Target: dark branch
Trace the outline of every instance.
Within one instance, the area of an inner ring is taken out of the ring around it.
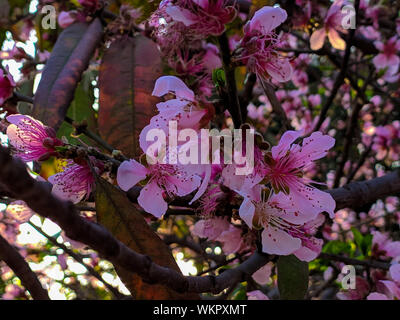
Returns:
[[[346,47],[345,52],[340,71],[336,79],[329,97],[326,102],[322,108],[318,121],[313,131],[318,131],[325,119],[328,111],[335,98],[337,93],[339,89],[342,85],[346,76],[347,68],[350,59],[351,49],[353,39],[356,29],[351,29],[348,35],[348,38],[346,42]],[[355,16],[357,22],[358,11],[360,1],[356,0],[355,2],[356,18]]]
[[[0,260],[2,260],[12,269],[16,276],[20,279],[22,284],[30,293],[34,300],[50,300],[46,290],[42,286],[35,273],[31,270],[29,266],[22,256],[18,253],[16,249],[13,247],[0,235]]]
[[[226,79],[226,84],[228,95],[228,105],[227,107],[232,117],[234,124],[235,128],[239,128],[243,121],[242,116],[236,84],[235,74],[235,70],[231,62],[231,55],[228,38],[225,32],[218,38],[220,48],[221,56]]]

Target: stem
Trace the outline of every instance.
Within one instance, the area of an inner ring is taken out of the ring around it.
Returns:
[[[106,150],[111,153],[115,150],[112,146],[111,146],[105,141],[100,137],[93,133],[85,127],[81,126],[83,127],[79,127],[79,131],[86,135],[87,137],[91,139],[95,142],[99,144],[101,146]],[[67,116],[65,118],[65,122],[69,123],[71,125],[76,128],[78,127],[75,121]]]
[[[231,63],[231,57],[228,38],[225,32],[218,39],[220,47],[220,52],[223,64],[223,68],[225,72],[226,82],[228,94],[228,109],[232,117],[234,124],[235,128],[239,128],[243,122],[242,117],[242,113],[240,107],[239,99],[236,85],[235,70]]]
[[[30,268],[28,264],[15,248],[12,246],[0,235],[0,260],[2,260],[12,269],[16,276],[20,279],[22,284],[30,293],[33,299],[38,300],[50,300],[47,292],[42,286],[36,275]]]
[[[126,296],[122,294],[115,288],[109,284],[103,279],[99,273],[95,271],[92,267],[84,263],[83,258],[78,254],[73,251],[67,247],[63,243],[59,243],[56,238],[53,237],[44,232],[42,229],[33,223],[29,221],[28,224],[31,226],[38,232],[46,238],[52,243],[62,249],[62,250],[73,258],[87,269],[88,273],[103,283],[107,288],[114,296],[114,297],[118,299],[122,299],[126,298]]]

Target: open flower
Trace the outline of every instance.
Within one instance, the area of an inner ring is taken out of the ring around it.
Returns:
[[[52,192],[61,199],[70,201],[74,203],[78,203],[89,196],[95,184],[95,179],[89,166],[86,162],[82,162],[82,164],[77,164],[69,161],[67,165],[63,171],[49,177],[48,181],[53,184]],[[100,173],[101,171],[102,164],[93,158],[90,160],[95,164],[94,169]]]
[[[375,47],[381,52],[378,55],[374,57],[373,62],[377,70],[388,68],[389,74],[392,75],[396,73],[399,69],[400,59],[397,53],[400,49],[400,40],[397,36],[393,36],[388,40],[384,43],[380,41],[375,41],[374,43]]]
[[[5,74],[3,70],[3,69],[0,68],[0,106],[2,106],[6,100],[13,96],[13,89],[14,89],[16,85],[11,75],[9,74]]]
[[[285,82],[291,79],[293,71],[288,58],[281,55],[277,49],[280,39],[274,31],[274,29],[284,22],[287,17],[286,11],[280,8],[266,6],[256,12],[251,20],[244,26],[244,36],[235,51],[234,60],[241,61],[247,65],[249,69],[260,77],[267,79],[271,78],[279,82]]]
[[[207,109],[202,109],[195,100],[194,92],[188,88],[184,82],[178,78],[173,76],[161,76],[156,82],[152,95],[159,97],[161,97],[171,93],[175,95],[175,98],[157,104],[157,108],[159,112],[156,116],[152,117],[149,124],[141,131],[139,138],[140,146],[145,153],[151,143],[146,140],[147,133],[153,129],[162,129],[167,135],[168,133],[169,125],[171,121],[177,121],[177,130],[188,128],[199,130],[201,126],[201,122],[203,118],[207,113]]]
[[[239,210],[239,215],[246,223],[251,228],[263,229],[261,236],[262,240],[262,251],[270,254],[287,255],[294,254],[300,259],[306,261],[310,261],[316,258],[320,252],[322,247],[322,240],[316,238],[311,235],[315,232],[314,226],[320,223],[311,222],[308,216],[298,211],[297,208],[286,202],[281,193],[269,195],[261,191],[261,195],[255,199],[248,196],[245,196]]]
[[[300,137],[300,132],[292,131],[287,131],[282,136],[278,145],[273,147],[270,154],[267,154],[266,159],[265,177],[270,183],[276,193],[281,192],[286,201],[295,205],[299,211],[314,218],[320,213],[326,211],[333,217],[336,204],[334,200],[330,194],[319,190],[310,185],[313,181],[303,176],[312,165],[314,160],[320,159],[326,155],[328,151],[335,143],[335,139],[320,132],[314,132],[308,137],[304,139],[302,145],[293,143],[296,139]]]
[[[117,181],[122,190],[127,191],[138,183],[143,180],[148,179],[146,184],[141,191],[138,200],[139,205],[147,212],[159,218],[167,211],[168,205],[164,198],[164,193],[170,197],[177,196],[184,196],[189,194],[198,188],[201,183],[201,177],[194,172],[190,171],[191,166],[185,167],[178,165],[164,164],[160,163],[152,164],[147,167],[132,159],[122,163],[118,169],[117,177]]]
[[[202,37],[205,37],[211,35],[217,36],[223,33],[225,29],[225,25],[233,20],[236,16],[236,9],[232,6],[228,6],[226,0],[195,0],[191,1],[183,0],[169,0],[161,2],[160,7],[165,6],[166,13],[175,21],[181,22],[192,31],[192,33]]]
[[[318,50],[322,48],[327,35],[332,46],[336,49],[340,50],[344,50],[346,46],[346,42],[342,39],[338,31],[342,33],[347,33],[347,30],[342,27],[342,23],[344,16],[342,12],[341,7],[346,3],[342,0],[336,0],[331,6],[328,11],[324,20],[324,27],[314,31],[310,38],[310,45],[312,50]]]
[[[16,155],[25,162],[41,160],[44,160],[51,156],[56,154],[56,146],[63,146],[63,142],[56,137],[56,133],[53,129],[42,124],[40,121],[36,120],[29,116],[17,114],[15,115],[11,115],[6,118],[10,124],[7,129],[7,135],[10,143],[16,150]]]

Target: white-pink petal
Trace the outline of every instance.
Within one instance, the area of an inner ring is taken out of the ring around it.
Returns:
[[[309,262],[315,259],[316,259],[320,252],[316,252],[304,246],[302,246],[302,247],[294,252],[294,255],[299,259],[303,261]]]
[[[389,270],[391,276],[393,280],[400,284],[400,264],[395,264],[391,266]]]
[[[312,50],[318,50],[322,48],[326,37],[326,30],[323,28],[322,28],[313,32],[313,33],[310,38],[310,46]]]
[[[331,44],[335,49],[341,50],[345,50],[346,46],[346,42],[344,41],[336,30],[332,28],[331,27],[328,31],[328,37]]]
[[[301,241],[299,238],[295,238],[290,235],[286,232],[278,228],[268,225],[263,231],[261,236],[262,238],[262,251],[269,254],[286,255],[292,254],[301,247]]]
[[[239,214],[242,220],[243,220],[251,229],[253,225],[253,219],[255,211],[255,207],[251,200],[245,198],[242,203],[239,209]]]
[[[275,159],[279,159],[277,158],[283,157],[290,148],[291,144],[298,138],[300,137],[301,133],[298,131],[286,131],[282,136],[277,146],[272,147],[271,151],[272,153],[272,157]]]
[[[138,204],[147,212],[153,215],[158,218],[161,218],[166,212],[168,208],[168,204],[163,197],[163,191],[156,182],[150,182],[142,189],[138,198]]]
[[[288,59],[286,58],[278,57],[278,56],[274,58],[271,58],[270,62],[266,65],[266,70],[267,72],[275,81],[280,82],[286,82],[290,80],[292,78],[293,74],[293,69]]]
[[[182,8],[178,6],[167,6],[166,8],[166,12],[172,19],[176,21],[181,22],[187,27],[192,25],[192,24],[196,23],[196,15],[192,14],[189,10]]]
[[[253,17],[250,22],[250,30],[257,30],[265,34],[269,33],[281,24],[287,19],[287,14],[285,10],[277,7],[266,6],[256,11]]]
[[[145,179],[148,172],[148,169],[134,159],[128,160],[130,161],[125,161],[119,166],[117,174],[117,182],[119,186],[123,191],[127,191],[134,186],[140,181]]]
[[[194,102],[194,92],[188,88],[184,82],[180,79],[174,76],[162,76],[156,80],[155,86],[152,95],[160,97],[167,94],[171,92],[175,93],[176,97],[189,100]]]

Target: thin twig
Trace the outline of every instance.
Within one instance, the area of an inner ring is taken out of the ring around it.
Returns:
[[[337,94],[344,81],[346,75],[347,69],[348,64],[350,59],[351,49],[353,39],[356,29],[351,29],[349,33],[348,38],[346,42],[346,47],[345,52],[340,71],[336,79],[329,97],[324,105],[321,110],[319,119],[313,131],[318,131],[323,123],[326,117],[327,113]],[[358,11],[360,2],[360,0],[355,0],[355,8],[356,14],[355,18],[357,22]]]
[[[360,260],[343,256],[334,254],[322,253],[317,257],[320,258],[335,261],[343,262],[350,265],[358,265],[375,268],[387,270],[390,268],[390,263],[380,261],[372,260]]]
[[[50,300],[47,292],[42,286],[36,275],[30,268],[28,264],[15,248],[13,248],[0,234],[0,260],[2,260],[12,269],[16,276],[20,279],[22,284],[30,293],[33,299],[38,300]]]
[[[228,109],[232,117],[235,128],[239,128],[243,122],[242,116],[236,84],[235,74],[235,70],[231,63],[231,55],[228,38],[225,32],[218,38],[220,49],[221,57],[223,64],[223,68],[225,72],[227,90],[228,92]]]
[[[270,83],[259,77],[259,81],[263,87],[264,91],[268,98],[271,104],[272,108],[275,113],[280,119],[282,123],[282,127],[284,131],[290,130],[294,130],[290,123],[289,119],[287,117],[286,113],[281,104],[276,96],[274,89]]]
[[[70,249],[64,244],[57,241],[57,239],[49,235],[45,232],[39,227],[30,221],[27,223],[34,228],[38,232],[46,238],[52,243],[62,249],[62,250],[73,258],[87,269],[88,273],[103,283],[109,291],[113,294],[115,298],[120,299],[125,299],[128,297],[123,294],[121,294],[118,290],[106,282],[97,271],[96,271],[90,266],[84,263],[83,259],[81,256]]]

